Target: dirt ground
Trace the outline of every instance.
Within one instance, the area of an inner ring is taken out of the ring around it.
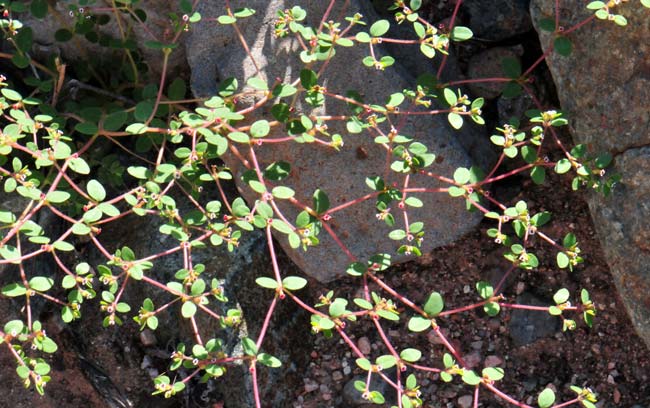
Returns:
[[[577,299],[580,288],[586,288],[597,306],[597,317],[591,329],[577,315],[578,326],[575,331],[557,332],[523,346],[516,346],[509,334],[512,312],[504,309],[497,317],[489,318],[482,312],[469,312],[438,321],[453,342],[469,360],[476,360],[479,370],[486,361],[501,361],[507,377],[500,383],[503,391],[523,402],[536,406],[536,395],[550,384],[565,401],[574,395],[568,385],[588,386],[597,392],[603,407],[631,407],[636,404],[645,407],[650,403],[650,354],[644,343],[636,334],[617,293],[597,238],[582,192],[572,192],[566,179],[552,177],[549,184],[539,187],[524,179],[521,192],[512,197],[509,204],[524,198],[535,210],[551,211],[554,217],[548,233],[559,238],[571,230],[577,235],[586,260],[573,272],[558,269],[555,263],[555,253],[548,244],[537,242],[534,248],[542,262],[537,271],[519,271],[509,278],[503,293],[512,303],[522,291],[552,304],[552,294],[561,287],[567,287]],[[385,281],[412,300],[421,301],[434,289],[442,294],[449,309],[479,301],[473,286],[477,280],[498,281],[507,267],[506,261],[501,259],[502,250],[486,236],[486,230],[493,225],[484,221],[477,231],[456,244],[436,250],[414,262],[399,266],[384,275]],[[328,386],[310,393],[298,392],[296,407],[334,407],[345,406],[340,397],[343,383],[356,373],[361,374],[349,352],[335,339],[318,341],[306,383],[314,382]],[[426,407],[463,407],[458,398],[471,394],[471,388],[457,383],[445,384],[435,375],[419,373],[418,378]],[[397,348],[415,347],[423,351],[424,363],[439,367],[444,347],[434,342],[435,336],[423,334],[408,334],[403,325],[382,324]],[[370,321],[357,323],[352,330],[358,342],[370,342],[375,357],[386,353]],[[487,392],[482,392],[479,406],[488,407],[508,406]],[[332,372],[340,371],[333,376],[340,378],[342,360],[347,360],[354,370],[338,382],[331,380]],[[323,287],[323,293],[333,288],[338,293],[355,293],[356,285],[351,282],[347,285]]]

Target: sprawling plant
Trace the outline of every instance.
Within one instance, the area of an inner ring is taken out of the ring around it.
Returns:
[[[359,13],[334,22],[326,13],[315,27],[306,24],[306,10],[298,6],[280,12],[275,23],[275,36],[297,38],[303,69],[288,81],[267,82],[260,77],[222,79],[218,93],[207,99],[188,99],[185,81],[169,78],[166,66],[181,37],[203,18],[232,27],[233,37],[247,47],[237,25],[257,19],[254,9],[233,9],[225,0],[222,16],[203,16],[196,12],[197,1],[182,0],[170,19],[167,35],[143,45],[159,51],[163,69],[160,78],[147,83],[146,68],[129,35],[134,25],[148,26],[137,0],[116,0],[103,7],[90,0],[69,1],[69,12],[75,23],[56,32],[56,40],[63,42],[82,36],[90,41],[122,50],[123,66],[109,73],[92,64],[74,66],[74,80],[62,60],[37,61],[32,56],[32,29],[20,23],[24,12],[43,19],[52,11],[47,0],[0,1],[0,30],[13,51],[0,54],[15,66],[0,77],[0,167],[5,199],[17,204],[0,211],[0,251],[3,279],[11,280],[0,293],[23,304],[23,318],[4,322],[0,337],[4,352],[13,354],[23,384],[43,393],[51,370],[42,353],[55,353],[58,347],[31,313],[33,298],[43,298],[57,308],[64,323],[79,319],[88,303],[99,304],[106,327],[134,323],[156,331],[160,315],[176,307],[193,328],[193,337],[174,349],[169,370],[187,369],[187,377],[162,375],[154,379],[155,394],[170,397],[184,389],[189,380],[199,375],[205,381],[223,376],[228,365],[244,363],[251,369],[255,404],[262,407],[257,382],[259,365],[275,368],[283,363],[264,351],[264,343],[277,303],[291,300],[311,314],[311,333],[328,337],[339,336],[355,354],[357,367],[368,375],[354,385],[370,402],[385,403],[384,395],[370,387],[372,378],[379,376],[397,391],[396,407],[421,407],[423,402],[415,374],[404,375],[406,370],[438,373],[441,381],[460,381],[472,389],[475,407],[483,393],[492,393],[514,406],[529,407],[498,388],[506,373],[500,366],[471,370],[441,330],[447,317],[479,308],[494,317],[504,308],[536,310],[562,318],[564,331],[576,328],[579,314],[590,327],[596,310],[586,289],[575,295],[560,287],[549,306],[514,305],[501,293],[507,276],[517,269],[535,270],[540,262],[534,251],[539,243],[550,245],[557,252],[556,267],[574,269],[583,261],[577,238],[571,231],[561,238],[545,232],[552,214],[533,211],[524,200],[509,205],[488,194],[491,184],[514,175],[527,174],[537,184],[545,183],[547,172],[571,175],[574,189],[586,186],[607,194],[618,178],[605,173],[611,155],[589,155],[586,146],[565,147],[555,130],[568,123],[562,112],[544,107],[533,94],[528,80],[545,55],[524,70],[515,60],[504,60],[502,78],[473,78],[444,83],[440,78],[451,44],[472,38],[472,30],[455,24],[459,0],[447,28],[435,27],[419,15],[420,0],[394,1],[395,20],[366,21]],[[382,253],[360,260],[344,245],[328,223],[339,211],[372,199],[376,211],[358,215],[390,226],[397,254],[421,255],[420,244],[426,237],[427,225],[409,216],[411,208],[422,207],[425,194],[445,194],[465,202],[468,210],[481,212],[493,225],[486,235],[502,249],[510,268],[498,285],[476,282],[476,303],[446,310],[443,296],[434,290],[420,305],[393,289],[384,277],[394,254]],[[243,354],[227,355],[220,337],[207,338],[196,317],[203,313],[219,322],[224,331],[237,326],[243,317],[238,309],[219,313],[214,303],[226,301],[220,281],[204,274],[205,266],[192,262],[192,253],[210,245],[236,249],[243,235],[256,229],[265,232],[274,275],[257,277],[257,284],[268,289],[268,311],[257,339],[242,338]],[[415,137],[402,132],[403,118],[421,115],[444,115],[453,129],[460,129],[467,120],[483,125],[483,98],[469,98],[459,87],[472,82],[503,82],[505,95],[530,94],[537,108],[496,128],[490,139],[501,154],[487,174],[476,167],[458,168],[451,174],[438,173],[435,151]],[[385,150],[385,156],[369,158],[385,163],[384,176],[367,175],[367,194],[341,204],[322,189],[314,190],[311,202],[300,201],[287,179],[293,164],[285,161],[261,162],[257,154],[265,145],[301,143],[334,151],[344,149],[347,137],[370,137]],[[369,53],[354,69],[390,70],[396,59],[376,52],[379,43],[397,42],[443,62],[437,76],[423,76],[409,89],[395,89],[388,100],[363,101],[359,93],[338,94],[324,83],[341,47],[364,47]],[[284,274],[278,262],[272,233],[296,250],[318,251],[319,235],[330,234],[349,258],[348,274],[358,279],[361,296],[330,292],[315,300],[299,296],[308,280]],[[128,247],[108,248],[101,231],[128,215],[147,217],[160,225],[159,233],[173,237],[173,245],[157,254],[139,254]],[[625,26],[626,19],[617,13],[618,1],[588,3],[595,15],[573,27],[561,27],[559,15],[540,24],[555,37],[547,52],[571,53],[570,32],[598,17]],[[404,333],[433,331],[446,349],[435,365],[416,346],[397,350],[386,330],[388,324]],[[382,355],[365,355],[348,336],[349,326],[362,319],[370,319],[383,343]],[[225,155],[236,157],[247,169],[240,182],[256,194],[257,200],[229,199],[223,188],[234,176],[219,158]],[[538,393],[537,404],[542,408],[574,405],[595,408],[596,395],[588,388],[574,386],[575,397],[559,403],[549,387]],[[129,305],[122,296],[130,285],[150,285],[167,295],[160,305],[147,298],[139,305]],[[149,273],[158,260],[173,253],[182,253],[183,263],[170,281],[158,281]],[[106,260],[95,266],[67,255],[82,240],[91,242]],[[36,257],[51,257],[59,268],[55,277],[27,266]],[[88,92],[85,100],[64,100],[61,90],[71,82]],[[411,26],[412,40],[385,37],[392,23]],[[62,233],[51,233],[38,215],[49,211],[65,225]],[[105,38],[98,28],[118,17],[123,38]],[[348,110],[326,115],[315,113],[328,100],[345,101]],[[436,190],[418,187],[415,175],[434,178],[444,185]],[[327,123],[345,121],[347,133],[330,134]],[[281,210],[280,201],[299,209],[293,218]],[[180,210],[176,196],[191,203],[192,210]],[[122,155],[101,153],[112,144]],[[559,156],[549,153],[549,143],[559,147]],[[388,377],[386,371],[397,366],[396,378]],[[299,102],[315,111],[294,108]],[[119,96],[109,89],[119,87]]]

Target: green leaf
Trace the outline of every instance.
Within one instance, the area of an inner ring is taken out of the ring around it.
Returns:
[[[432,316],[437,316],[444,308],[444,301],[441,295],[437,292],[432,292],[429,296],[423,308],[427,315]]]
[[[7,244],[6,244],[1,247],[0,248],[0,256],[1,256],[5,259],[13,263],[17,263],[20,262],[16,259],[21,257],[21,255],[17,248],[11,245]]]
[[[462,381],[469,385],[476,385],[480,383],[481,383],[481,377],[480,377],[472,370],[465,370],[462,376]]]
[[[555,20],[552,18],[544,18],[539,21],[539,26],[541,30],[549,32],[554,32],[555,30]]]
[[[33,16],[39,19],[43,19],[47,15],[48,9],[48,5],[47,0],[32,0],[30,7],[30,11]]]
[[[370,35],[374,37],[379,37],[383,35],[389,30],[390,26],[390,24],[388,20],[383,19],[383,20],[376,21],[376,22],[372,24],[369,31],[370,31]]]
[[[487,299],[493,296],[494,292],[492,285],[488,282],[484,281],[479,281],[476,285],[477,290],[482,299]]]
[[[55,342],[51,339],[47,337],[42,340],[42,341],[41,345],[44,352],[51,354],[57,351],[58,347]]]
[[[272,194],[275,198],[282,199],[288,199],[294,196],[296,192],[292,189],[288,187],[284,186],[277,186],[272,189]]]
[[[20,320],[12,320],[5,324],[4,328],[4,332],[12,335],[15,336],[19,334],[23,331],[24,325],[24,323]]]
[[[86,188],[89,195],[92,199],[98,202],[103,201],[106,197],[106,192],[103,186],[95,179],[92,179],[87,182]]]
[[[372,365],[369,360],[368,360],[364,358],[357,358],[355,361],[358,366],[362,369],[368,371],[370,371],[372,367]]]
[[[264,288],[271,289],[275,289],[279,286],[276,280],[268,277],[259,277],[256,279],[256,283],[260,286]]]
[[[330,207],[330,202],[328,197],[326,193],[321,189],[317,189],[314,193],[313,198],[314,211],[319,214],[326,212]]]
[[[378,391],[371,391],[368,396],[370,400],[373,404],[379,404],[377,405],[383,404],[385,403],[385,399],[382,394]]]
[[[267,82],[262,79],[258,77],[252,77],[247,81],[247,85],[255,89],[265,91],[269,90]]]
[[[394,230],[389,233],[389,238],[395,240],[401,240],[405,238],[406,237],[406,233],[404,230],[400,229],[396,230]]]
[[[112,113],[106,116],[103,121],[102,126],[104,130],[113,131],[118,131],[126,122],[128,118],[128,114],[125,111],[121,110]]]
[[[371,40],[371,38],[369,34],[365,32],[360,32],[356,34],[355,39],[357,42],[362,43],[369,43]]]
[[[511,81],[506,84],[503,89],[502,94],[505,98],[514,98],[520,95],[523,91],[521,85],[514,81]]]
[[[70,194],[66,192],[62,191],[52,191],[46,195],[46,200],[51,203],[58,204],[63,203],[69,199],[70,198]]]
[[[469,169],[461,167],[455,170],[453,177],[455,182],[459,184],[466,184],[470,179],[470,173]]]
[[[141,101],[135,106],[134,116],[136,120],[144,122],[148,120],[149,116],[153,113],[154,105],[153,101]]]
[[[494,367],[488,367],[482,370],[482,374],[483,376],[488,378],[493,381],[497,381],[501,380],[504,376],[504,371],[502,368]]]
[[[168,96],[170,100],[180,100],[184,99],[185,95],[186,95],[187,89],[185,82],[181,77],[177,77],[170,83],[167,90]]]
[[[271,355],[264,353],[260,353],[257,357],[258,361],[264,365],[272,368],[276,368],[281,366],[282,365],[281,361],[277,358]]]
[[[421,332],[431,328],[432,325],[430,320],[420,316],[413,316],[409,321],[408,326],[408,330],[415,332]]]
[[[403,350],[400,354],[400,358],[405,361],[410,362],[412,363],[417,361],[421,358],[422,354],[419,350],[412,348],[408,348]]]
[[[617,25],[622,26],[626,26],[627,24],[627,19],[622,15],[615,15],[614,17],[614,21]]]
[[[13,101],[20,101],[22,100],[22,96],[17,92],[11,89],[6,88],[2,88],[0,91],[1,94],[6,98]]]
[[[473,32],[468,27],[460,26],[455,26],[452,30],[450,37],[451,40],[454,41],[460,42],[461,41],[465,41],[472,38],[473,34]]]
[[[497,316],[500,310],[500,306],[498,303],[494,302],[490,302],[483,306],[484,311],[490,316],[492,317]]]
[[[148,126],[143,123],[134,123],[130,125],[125,129],[127,133],[134,134],[143,134],[147,132],[148,128]]]
[[[376,359],[376,365],[381,366],[382,370],[388,369],[396,365],[397,360],[396,360],[394,356],[390,355],[382,355]]]
[[[452,112],[447,115],[447,117],[448,121],[453,128],[457,130],[461,128],[462,128],[463,123],[463,119],[461,115],[460,115],[456,113]]]
[[[9,297],[16,297],[25,295],[27,290],[26,289],[23,285],[16,283],[12,283],[3,287],[1,291],[2,295]]]
[[[280,181],[287,177],[290,173],[291,169],[290,163],[282,161],[278,161],[273,163],[267,167],[264,171],[264,178],[274,181]]]
[[[545,167],[538,166],[534,166],[536,167],[533,167],[530,174],[531,178],[535,184],[543,184],[545,180],[545,176],[546,172],[544,168]]]
[[[44,292],[48,290],[52,287],[54,283],[53,279],[47,277],[37,276],[29,279],[29,287],[34,290],[41,292]]]
[[[242,338],[242,344],[243,350],[246,355],[252,356],[256,356],[258,353],[258,349],[255,342],[251,339],[247,337]]]
[[[300,79],[302,87],[306,90],[310,90],[313,86],[317,85],[318,78],[317,74],[313,71],[308,69],[303,69],[300,73]]]
[[[445,88],[443,92],[445,100],[450,106],[455,106],[457,103],[457,96],[455,92],[453,90],[449,88]]]
[[[75,125],[75,130],[80,133],[86,135],[90,135],[90,136],[94,135],[98,133],[99,129],[96,124],[88,122],[82,122],[84,123],[79,123]]]
[[[189,318],[193,317],[197,310],[197,306],[191,301],[188,301],[184,302],[181,309],[182,315],[185,318]]]
[[[264,137],[268,135],[270,131],[270,126],[268,121],[264,120],[258,120],[251,125],[250,132],[251,136],[255,138],[260,138]]]
[[[69,162],[69,168],[77,173],[86,175],[90,173],[90,168],[85,160],[80,157],[72,158]]]
[[[566,158],[564,158],[559,160],[556,164],[554,169],[556,173],[560,174],[564,174],[568,172],[571,168],[572,167],[571,162]]]
[[[558,53],[559,54],[563,56],[568,56],[571,54],[572,50],[572,44],[570,40],[566,37],[562,36],[560,36],[555,39],[554,44],[554,48]]]
[[[553,297],[554,302],[559,305],[564,303],[568,300],[570,296],[570,292],[565,288],[561,288],[563,289],[558,290]]]
[[[445,382],[451,382],[453,379],[452,375],[446,372],[441,372],[440,375],[441,379]]]
[[[227,136],[229,139],[235,142],[242,143],[249,143],[250,139],[248,135],[246,133],[240,132],[230,132]]]
[[[335,327],[335,323],[330,319],[325,317],[319,320],[319,323],[320,327],[324,330],[330,330],[334,328]]]
[[[503,72],[506,77],[516,79],[520,77],[522,72],[521,65],[518,58],[512,57],[506,57],[501,60],[501,65]]]
[[[354,262],[347,267],[346,273],[352,276],[362,276],[367,270],[367,265],[363,263],[359,262]]]
[[[355,298],[353,301],[355,304],[363,309],[367,310],[371,310],[373,309],[373,305],[369,302],[364,299],[359,298]]]
[[[242,18],[249,17],[255,14],[256,11],[254,9],[246,7],[242,7],[244,8],[239,8],[234,11],[233,15],[238,18]]]
[[[301,277],[294,276],[291,276],[287,277],[282,280],[282,284],[285,289],[293,291],[299,290],[303,288],[307,285],[307,280]]]
[[[547,388],[539,394],[537,401],[540,408],[548,408],[552,406],[554,404],[555,400],[555,394],[553,390],[549,388]]]
[[[217,18],[217,22],[221,24],[226,25],[234,24],[237,20],[234,16],[224,15],[222,15]]]
[[[60,29],[55,32],[54,37],[56,41],[61,42],[66,42],[73,38],[73,33],[70,31],[66,29]]]
[[[570,262],[570,260],[567,254],[563,252],[558,252],[556,257],[556,261],[559,268],[563,269],[568,267]]]

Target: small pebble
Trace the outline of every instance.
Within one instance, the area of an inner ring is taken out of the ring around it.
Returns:
[[[140,332],[140,340],[144,347],[149,347],[153,346],[157,343],[157,339],[153,331],[152,331],[148,329],[144,329],[144,330]]]
[[[525,288],[525,283],[523,282],[518,282],[516,286],[516,293],[517,295],[521,295],[524,292]]]
[[[343,369],[343,374],[347,376],[347,375],[351,374],[352,370],[349,366],[345,366]]]
[[[371,344],[368,338],[364,336],[359,339],[357,343],[357,346],[361,352],[365,355],[366,355],[370,354],[372,350],[371,345]]]
[[[477,352],[473,352],[463,356],[463,359],[468,368],[473,368],[477,367],[480,363],[482,359],[481,355]]]
[[[473,403],[473,396],[471,395],[466,395],[459,397],[457,401],[458,402],[458,406],[462,408],[471,408]]]
[[[491,356],[487,356],[484,362],[484,366],[487,367],[497,367],[503,364],[503,360],[497,356],[495,355],[489,355]]]
[[[319,385],[317,383],[310,380],[305,380],[305,384],[304,387],[305,393],[309,393],[315,391],[319,388]]]
[[[344,377],[340,370],[339,372],[338,370],[332,372],[332,379],[337,382],[342,380]]]

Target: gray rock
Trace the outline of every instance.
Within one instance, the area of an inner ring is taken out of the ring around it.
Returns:
[[[472,56],[468,62],[468,76],[473,79],[486,78],[503,77],[502,59],[511,58],[519,61],[519,57],[523,54],[521,47],[494,47]],[[469,89],[475,94],[488,99],[492,99],[498,97],[501,93],[506,83],[502,82],[476,82],[468,85]]]
[[[532,29],[531,17],[528,11],[530,0],[495,0],[491,1],[477,0],[467,0],[463,2],[464,9],[469,14],[470,18],[469,26],[478,38],[494,41],[498,41],[510,38],[517,35],[522,34]]]
[[[554,79],[563,111],[567,113],[575,142],[587,144],[592,152],[608,151],[615,155],[614,169],[609,172],[619,172],[624,178],[609,198],[593,194],[588,199],[592,216],[618,290],[639,334],[650,347],[650,303],[647,295],[650,291],[650,247],[648,243],[650,224],[650,208],[647,201],[650,191],[650,125],[650,112],[645,104],[636,102],[650,100],[650,50],[647,40],[650,36],[650,25],[647,17],[648,11],[635,1],[617,6],[616,11],[628,19],[628,27],[620,27],[609,21],[595,21],[572,33],[573,52],[567,57],[552,54],[546,59]],[[590,15],[581,1],[571,0],[563,3],[563,7],[574,12],[563,15],[563,26],[568,28]],[[550,0],[534,0],[530,6],[534,22],[551,15],[554,2]],[[548,34],[539,30],[542,46],[546,48],[552,40]]]
[[[517,346],[523,346],[534,342],[539,339],[546,337],[550,337],[560,329],[560,320],[556,317],[552,316],[547,313],[522,309],[516,309],[512,312],[509,324],[509,334],[513,342]],[[547,306],[551,303],[543,301],[531,294],[525,292],[517,298],[517,303],[521,304],[537,306]]]
[[[364,181],[367,176],[383,174],[385,151],[365,135],[351,135],[332,123],[328,131],[343,134],[345,144],[339,153],[308,144],[268,144],[256,149],[257,158],[264,165],[279,160],[291,161],[294,170],[285,182],[296,191],[296,198],[309,205],[315,188],[320,188],[329,194],[333,207],[369,193]],[[255,68],[234,36],[231,27],[205,21],[197,25],[189,36],[187,53],[192,70],[192,89],[197,96],[215,93],[218,78],[236,77],[241,82],[256,75]],[[277,12],[287,7],[289,2],[278,0],[269,2],[258,0],[246,4],[257,10],[257,14],[241,25],[241,30],[264,77],[270,79],[295,80],[302,66],[296,54],[298,43],[293,39],[277,39],[273,37],[273,19]],[[383,104],[391,93],[412,86],[413,82],[396,69],[377,71],[363,67],[361,60],[367,53],[366,47],[354,47],[349,49],[340,48],[326,71],[324,84],[332,92],[343,93],[350,89],[358,89],[368,102]],[[334,214],[329,226],[357,258],[364,260],[379,252],[394,253],[397,243],[385,238],[390,229],[375,219],[374,201],[370,200]],[[425,207],[408,212],[410,219],[425,221],[426,229],[423,251],[449,243],[471,229],[481,218],[477,215],[469,215],[464,209],[464,203],[442,194],[420,196],[425,203]],[[401,131],[426,144],[443,161],[433,166],[432,171],[450,176],[458,166],[470,166],[470,160],[443,116],[411,117],[402,124]],[[296,264],[308,274],[322,281],[329,281],[343,275],[350,260],[324,230],[319,237],[321,241],[318,249],[305,252],[291,250],[285,237],[279,237],[280,243]],[[198,11],[205,17],[223,15],[223,4],[216,2],[201,2]],[[328,5],[324,2],[310,2],[308,8],[308,18],[313,25]],[[321,113],[339,114],[347,111],[343,104],[328,100]],[[245,169],[232,155],[224,158],[238,180]],[[429,178],[413,177],[412,185],[433,188],[441,185]],[[370,6],[357,0],[349,2],[348,15]],[[242,194],[250,203],[259,197],[245,186],[239,185]],[[287,204],[280,209],[292,220],[297,215],[298,209]],[[332,12],[333,17],[341,12],[337,5]],[[305,112],[310,112],[309,106],[299,106]],[[393,176],[388,182],[398,182],[399,178]]]

